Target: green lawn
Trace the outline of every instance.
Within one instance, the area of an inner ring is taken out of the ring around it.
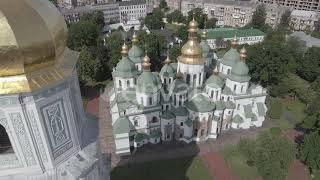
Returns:
[[[300,122],[306,117],[305,108],[307,106],[297,99],[296,100],[290,99],[283,99],[279,98],[279,99],[282,103],[282,112],[287,111],[294,117],[295,121],[291,123],[284,117],[284,115],[281,116],[280,119],[272,119],[276,126],[284,130],[286,129],[290,129],[294,128],[295,124],[299,123]]]
[[[256,180],[259,175],[256,168],[253,165],[252,167],[248,166],[246,162],[246,158],[239,152],[237,151],[236,146],[227,146],[222,152],[222,153],[227,164],[232,170],[235,176],[236,176],[241,180]]]
[[[128,166],[122,167],[118,167],[114,169],[111,173],[111,180],[122,180],[126,179],[135,180],[212,180],[203,161],[197,157],[188,157],[186,158],[175,159],[167,160],[162,160],[136,164],[131,164],[129,168]]]
[[[180,26],[179,25],[167,23],[166,25],[165,23],[165,28],[176,33],[177,33],[178,30]]]

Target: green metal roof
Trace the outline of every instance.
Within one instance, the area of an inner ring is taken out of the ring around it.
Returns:
[[[217,101],[215,102],[216,106],[216,109],[219,110],[223,110],[227,107],[226,106],[224,101]]]
[[[207,79],[206,84],[207,85],[211,85],[209,84],[216,85],[217,85],[218,88],[220,88],[224,85],[224,81],[223,80],[219,75],[213,74]],[[217,86],[212,86],[215,87]]]
[[[148,93],[151,93],[158,90],[160,87],[161,89],[161,83],[160,78],[157,76],[158,75],[149,71],[145,71],[138,77],[137,84],[137,88],[140,92],[141,91]]]
[[[167,110],[165,111],[164,111],[160,117],[162,118],[160,119],[167,119],[168,120],[175,119],[175,115],[171,112]]]
[[[186,91],[188,90],[188,85],[182,80],[177,79],[170,85],[169,90],[171,92],[176,93]]]
[[[241,82],[245,82],[250,80],[250,76],[248,75],[249,71],[249,69],[245,62],[241,60],[242,61],[237,62],[232,68],[231,73],[228,77],[230,77],[228,78],[234,81]]]
[[[233,121],[235,123],[240,124],[244,122],[243,118],[239,115],[238,114],[234,116]]]
[[[170,77],[174,77],[176,73],[175,69],[170,65],[172,64],[165,64],[161,69],[160,74],[161,76]]]
[[[142,63],[144,54],[143,50],[139,47],[137,45],[133,44],[128,53],[129,58],[135,63]]]
[[[135,137],[135,142],[139,142],[138,143],[149,138],[149,135],[148,135],[144,133],[137,133]]]
[[[124,78],[133,77],[139,74],[139,73],[136,68],[134,63],[127,57],[122,57],[122,58],[118,63],[116,67],[116,70],[113,72],[112,73],[114,77],[122,77]]]
[[[177,116],[187,116],[188,114],[188,110],[184,107],[178,107],[180,108],[176,108],[172,109],[172,112]]]
[[[120,134],[129,133],[130,129],[129,128],[129,119],[126,117],[120,117],[120,118],[116,120],[116,121],[113,125],[113,129],[115,134]]]
[[[261,116],[265,116],[266,115],[266,111],[265,106],[263,103],[259,102],[258,104],[257,102],[258,115]]]
[[[245,117],[247,118],[251,118],[255,115],[254,114],[252,111],[252,106],[250,104],[242,106],[244,107]]]
[[[232,92],[230,88],[226,86],[225,86],[223,90],[222,89],[222,94],[227,95],[232,95]]]
[[[192,120],[189,118],[185,121],[185,124],[189,127],[191,127],[193,124]]]
[[[240,55],[237,49],[235,48],[230,48],[224,55],[221,61],[222,64],[229,66],[231,66],[231,67],[235,65],[239,60],[240,62]]]
[[[209,98],[201,94],[197,94],[196,96],[191,99],[191,101],[189,101],[186,103],[186,107],[191,110],[197,112],[209,112],[214,110],[215,108],[215,104],[211,102]]]
[[[265,36],[266,34],[258,29],[251,28],[249,29],[244,29],[226,28],[216,28],[212,29],[208,29],[208,39],[226,38],[232,38],[236,35],[238,37],[242,37],[259,36]]]

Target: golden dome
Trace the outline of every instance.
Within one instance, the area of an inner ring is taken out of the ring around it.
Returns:
[[[133,44],[137,44],[139,42],[138,37],[134,31],[134,33],[132,37],[132,42]]]
[[[142,66],[143,66],[144,71],[150,71],[151,63],[150,64],[150,59],[147,54],[147,50],[145,53],[145,57],[144,57]]]
[[[183,46],[181,50],[181,56],[178,57],[179,62],[186,64],[204,64],[204,61],[202,55],[202,49],[197,39],[197,35],[198,23],[193,19],[189,24],[189,40]]]
[[[244,46],[240,51],[240,56],[241,60],[245,60],[247,56],[247,52]]]
[[[0,87],[1,85],[0,94],[10,93],[29,92],[37,88],[40,88],[51,83],[62,79],[66,74],[60,71],[68,71],[71,67],[65,69],[60,66],[66,66],[65,61],[65,56],[75,56],[72,52],[66,48],[67,28],[64,20],[54,5],[47,0],[0,0]],[[72,64],[73,60],[68,60],[68,65]]]
[[[171,62],[169,55],[168,55],[164,62],[166,64],[170,64]]]
[[[202,31],[201,37],[205,40],[207,39],[208,35],[208,34],[207,30],[203,30],[205,31]]]
[[[128,54],[128,46],[124,43],[122,47],[122,48],[121,52],[122,56],[127,56]]]

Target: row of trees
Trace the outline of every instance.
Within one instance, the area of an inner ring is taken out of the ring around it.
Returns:
[[[250,166],[255,166],[260,174],[264,180],[282,180],[286,178],[289,168],[294,159],[295,151],[294,145],[284,137],[283,137],[278,129],[271,129],[271,131],[264,132],[260,134],[256,140],[246,139],[241,139],[236,149],[247,159],[247,164]]]

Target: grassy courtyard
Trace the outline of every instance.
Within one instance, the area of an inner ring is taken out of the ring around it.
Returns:
[[[209,174],[207,169],[204,163],[200,158],[196,157],[188,157],[184,158],[175,159],[167,160],[162,160],[136,164],[131,164],[129,168],[128,166],[122,167],[116,167],[111,173],[111,180],[121,180],[125,179],[136,180],[141,180],[145,179],[154,180],[212,180],[212,178]]]
[[[227,164],[231,169],[234,175],[240,179],[241,180],[256,180],[259,175],[256,168],[253,166],[251,167],[247,165],[246,158],[239,152],[237,150],[236,146],[232,145],[231,145],[227,147],[220,153],[224,155],[224,158]]]
[[[282,104],[282,112],[280,118],[276,119],[272,119],[272,120],[276,126],[284,130],[286,129],[290,129],[294,128],[295,124],[299,123],[306,117],[305,108],[307,106],[297,99],[296,100],[290,99],[286,99],[278,98]],[[274,98],[271,100],[275,100]]]

